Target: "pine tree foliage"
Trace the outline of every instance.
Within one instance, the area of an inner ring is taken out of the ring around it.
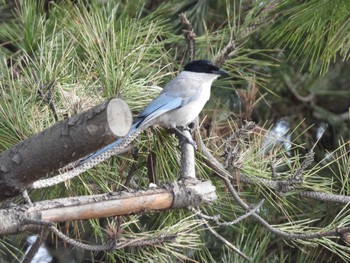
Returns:
[[[288,47],[292,49],[292,54],[298,58],[312,70],[316,69],[318,63],[322,62],[321,71],[324,74],[328,69],[330,63],[338,57],[347,60],[349,57],[349,38],[347,33],[350,28],[350,23],[347,10],[350,8],[350,2],[341,0],[337,1],[326,1],[315,0],[311,1],[305,1],[301,3],[297,1],[285,1],[286,10],[282,4],[279,18],[272,27],[272,31],[269,31],[267,38],[281,47]]]
[[[348,26],[349,1],[310,0],[306,1],[145,1],[48,1],[40,0],[9,1],[1,0],[0,6],[0,150],[6,150],[20,141],[112,96],[122,97],[136,115],[158,94],[163,86],[179,72],[184,64],[189,61],[188,47],[182,34],[183,26],[178,18],[179,13],[186,12],[196,34],[195,42],[196,58],[219,59],[228,43],[232,43],[222,65],[232,77],[216,81],[213,85],[213,96],[200,117],[201,136],[205,144],[231,174],[240,173],[256,183],[232,182],[243,200],[253,206],[265,199],[257,213],[276,229],[290,233],[316,233],[349,226],[350,218],[348,206],[303,197],[298,194],[306,190],[348,196],[350,191],[349,125],[348,53],[349,47]],[[52,254],[58,258],[110,262],[243,262],[243,258],[212,235],[203,221],[194,211],[184,209],[151,214],[73,222],[68,222],[59,226],[68,236],[90,243],[103,243],[108,236],[108,231],[120,228],[120,238],[155,238],[161,235],[176,235],[176,240],[155,245],[98,253],[82,252],[72,247],[66,249],[53,234],[47,241],[55,245]],[[178,162],[180,154],[177,140],[165,130],[152,127],[138,139],[138,151],[115,157],[69,182],[46,189],[29,192],[32,201],[148,187],[150,182],[161,184],[177,180],[180,170]],[[339,235],[306,239],[284,239],[249,217],[236,224],[225,226],[210,225],[218,233],[255,262],[345,262],[349,260],[349,243]],[[198,151],[196,167],[198,179],[211,179],[217,190],[218,202],[200,209],[206,215],[220,215],[220,222],[232,221],[247,212],[232,197],[227,187],[208,164],[205,157]],[[289,120],[292,139],[291,147],[285,148],[277,143],[267,149],[265,135],[274,122],[282,118]],[[25,250],[24,235],[16,237],[3,237],[0,243],[2,258],[19,259]],[[267,183],[274,180],[287,181],[300,175],[302,179],[290,191],[282,192]],[[150,178],[148,166],[150,153],[156,158],[154,178]],[[242,129],[247,120],[253,120],[265,129]],[[324,134],[318,142],[316,128],[325,127]],[[123,183],[132,172],[132,181],[128,186]],[[316,154],[314,160],[307,157],[311,148]],[[19,198],[12,202],[21,203],[23,199]]]

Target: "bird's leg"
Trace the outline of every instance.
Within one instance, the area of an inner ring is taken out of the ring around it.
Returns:
[[[191,144],[197,151],[197,145],[195,141],[191,138],[185,135],[182,130],[183,128],[174,127],[174,128],[169,129],[179,138],[180,142],[180,146],[181,145],[184,143],[188,143]]]
[[[188,130],[192,135],[197,128],[198,126],[198,121],[194,120],[196,121],[191,122],[188,126],[184,127],[183,126],[183,130]]]

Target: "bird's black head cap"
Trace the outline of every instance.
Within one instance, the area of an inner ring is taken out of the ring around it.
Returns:
[[[203,60],[194,60],[185,65],[184,70],[187,71],[199,73],[204,73],[220,75],[227,75],[226,71],[220,70],[220,68],[213,63],[211,61],[202,59]]]

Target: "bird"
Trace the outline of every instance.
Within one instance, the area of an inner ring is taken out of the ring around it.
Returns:
[[[144,130],[151,126],[158,126],[170,129],[179,135],[183,134],[180,128],[185,127],[196,119],[210,97],[211,90],[211,86],[214,80],[221,76],[228,76],[227,72],[221,69],[211,61],[204,59],[194,60],[185,65],[183,71],[180,72],[177,77],[170,81],[156,98],[150,102],[146,108],[140,113],[133,123],[128,133],[124,138],[130,137],[137,131]],[[110,144],[81,160],[78,164],[82,164],[96,157],[119,144],[123,138]]]

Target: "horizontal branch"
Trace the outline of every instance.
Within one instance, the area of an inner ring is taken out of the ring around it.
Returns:
[[[210,181],[187,180],[176,182],[164,188],[153,188],[145,190],[132,192],[117,192],[113,193],[89,196],[82,196],[66,198],[37,202],[30,206],[26,205],[18,206],[0,210],[0,235],[15,234],[21,231],[28,230],[28,228],[22,226],[22,221],[27,220],[38,220],[48,222],[63,222],[95,218],[101,218],[139,213],[151,212],[175,208],[181,208],[191,206],[199,206],[205,203],[210,203],[216,200],[215,188]]]
[[[0,201],[20,194],[23,190],[34,182],[50,173],[107,145],[119,138],[126,135],[131,127],[132,117],[130,110],[125,102],[119,99],[114,98],[97,106],[66,120],[57,123],[53,126],[23,141],[4,152],[0,154]]]
[[[348,204],[350,201],[350,196],[341,195],[321,192],[315,191],[308,191],[296,188],[287,181],[278,181],[260,178],[251,178],[244,174],[240,172],[232,175],[225,170],[221,163],[212,155],[201,140],[200,148],[203,154],[206,158],[204,160],[210,168],[212,168],[219,176],[223,175],[236,181],[242,182],[254,185],[264,185],[270,188],[276,192],[288,192],[295,191],[295,194],[305,198],[317,200],[327,202],[332,202],[342,204]]]

